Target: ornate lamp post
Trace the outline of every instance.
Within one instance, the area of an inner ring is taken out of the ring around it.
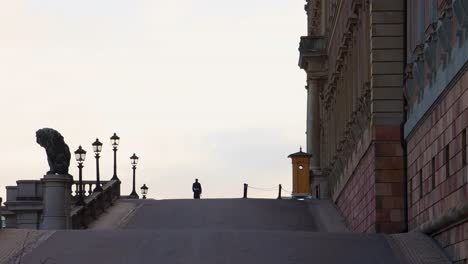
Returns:
[[[78,199],[76,203],[76,205],[84,205],[83,188],[82,178],[82,174],[83,162],[85,161],[86,153],[86,152],[80,145],[79,148],[74,152],[76,160],[78,164],[79,172],[79,176],[78,195]]]
[[[145,183],[140,189],[141,189],[142,197],[142,199],[146,199],[146,196],[148,192],[148,188]]]
[[[134,154],[133,153],[132,157],[130,157],[133,170],[133,185],[131,195],[130,193],[129,197],[135,199],[139,199],[139,197],[135,190],[135,182],[136,166],[138,163],[139,158]]]
[[[100,181],[99,167],[99,163],[100,153],[102,150],[102,144],[97,138],[96,141],[92,144],[94,153],[95,153],[96,163],[96,186],[94,190],[92,191],[97,192],[101,192],[102,190],[102,189]]]
[[[117,150],[119,143],[120,137],[117,136],[115,132],[114,134],[110,139],[113,147],[114,155],[114,171],[113,175],[112,180],[119,180],[118,176],[117,175]]]

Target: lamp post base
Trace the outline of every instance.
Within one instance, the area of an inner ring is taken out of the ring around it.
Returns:
[[[129,195],[129,199],[139,199],[139,195],[134,191],[131,191],[133,192]]]
[[[111,180],[115,180],[120,181],[120,180],[115,174],[111,179]]]

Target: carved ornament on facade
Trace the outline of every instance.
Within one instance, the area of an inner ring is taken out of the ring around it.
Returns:
[[[413,63],[409,63],[405,65],[404,82],[403,93],[405,98],[407,102],[410,102],[413,91],[412,80],[413,82],[413,71],[412,73],[413,67]],[[406,110],[410,110],[412,109],[408,109]]]
[[[451,11],[447,11],[447,12],[444,16],[439,19],[436,30],[438,38],[442,52],[443,68],[445,68],[449,62],[452,48],[451,44],[452,28]]]
[[[322,6],[321,0],[307,0],[306,9],[309,19],[309,23],[310,23],[309,27],[310,31],[310,35],[314,35],[318,34],[321,30],[320,31],[321,23],[321,18],[322,14],[321,9],[321,4]]]
[[[435,80],[437,68],[436,69],[437,59],[437,50],[436,45],[430,45],[431,38],[429,41],[424,44],[424,48],[423,52],[424,56],[424,60],[428,69],[427,78],[431,84]]]
[[[363,4],[363,0],[353,0],[352,5],[352,9],[354,13],[359,14],[359,10],[360,10]]]
[[[366,82],[362,88],[363,92],[358,101],[357,107],[351,114],[349,121],[346,125],[341,138],[329,161],[328,167],[323,169],[323,175],[329,178],[332,189],[335,187],[340,175],[348,161],[364,131],[368,126],[371,116],[370,103],[371,96],[370,83]],[[355,33],[359,19],[358,15],[361,9],[369,6],[368,0],[352,0],[351,6],[353,14],[347,21],[337,50],[335,66],[332,65],[328,80],[328,84],[324,89],[321,95],[322,102],[325,109],[325,115],[327,120],[331,120],[331,114],[335,105],[337,93],[337,89],[341,89],[340,80],[342,80],[343,68],[348,62],[347,56],[350,52],[351,44],[355,37]],[[335,0],[331,0],[329,4],[331,5],[331,11],[329,15],[329,25],[333,25],[336,20],[337,9],[340,2]],[[325,128],[324,134],[328,132],[328,127]]]
[[[371,117],[371,94],[370,83],[365,83],[364,92],[359,99],[357,109],[353,112],[351,120],[347,124],[343,136],[338,145],[329,167],[330,169],[328,173],[330,175],[335,175],[335,177],[330,179],[330,185],[332,189],[336,187],[337,182],[339,178],[338,176],[351,156],[362,135],[370,123]],[[340,167],[336,165],[340,163]]]
[[[405,75],[404,93],[410,107],[415,102],[419,103],[423,98],[426,86],[435,82],[437,75],[437,71],[441,66],[443,70],[451,62],[452,45],[451,41],[456,31],[459,39],[459,45],[461,46],[466,38],[468,38],[468,0],[454,0],[450,2],[442,2],[443,9],[436,23],[431,24],[427,33],[428,35],[424,43],[417,44],[412,54],[413,62],[406,64]],[[408,109],[411,114],[412,109]]]
[[[460,28],[457,32],[457,36],[459,37],[460,41],[460,47],[462,44],[464,39],[465,40],[468,36],[468,0],[453,0],[452,2],[452,6],[453,12],[457,20],[460,27]]]
[[[342,68],[346,65],[347,61],[346,57],[350,51],[350,44],[353,40],[356,27],[358,20],[357,14],[359,9],[353,8],[354,13],[347,21],[345,31],[342,38],[340,47],[338,48],[334,72],[330,75],[328,83],[328,91],[325,92],[325,96],[326,107],[330,107],[330,104],[336,95],[337,82],[342,76]],[[356,4],[355,7],[362,7],[362,2],[359,0],[355,0]]]
[[[337,14],[338,10],[338,5],[337,0],[329,0],[330,7],[330,11],[328,19],[328,26],[329,24],[332,28],[333,23],[336,19]]]
[[[413,77],[412,82],[413,82],[417,83],[416,84],[419,88],[418,98],[418,102],[420,101],[423,95],[422,86],[423,88],[425,84],[424,71],[424,44],[417,44],[413,52],[414,61],[411,65],[411,72]],[[411,98],[414,96],[413,91],[414,93],[414,88],[412,83],[409,83],[409,84],[405,86],[409,88],[407,92],[408,96]]]

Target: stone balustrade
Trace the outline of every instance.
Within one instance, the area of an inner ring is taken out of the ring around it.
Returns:
[[[83,196],[86,197],[92,194],[94,189],[96,186],[96,181],[92,180],[83,180],[82,183],[83,192]],[[74,181],[72,185],[72,200],[76,199],[78,197],[79,191],[79,181]],[[105,185],[110,181],[101,181],[101,186]]]
[[[120,180],[112,180],[105,183],[102,187],[103,188],[102,192],[94,192],[86,197],[84,200],[85,205],[81,206],[76,206],[71,210],[72,226],[73,229],[83,229],[88,227],[88,225],[96,219],[120,197]],[[83,183],[84,185],[89,184],[95,183],[96,182],[88,183]]]
[[[0,208],[0,215],[5,217],[7,228],[38,229],[43,229],[44,214],[45,206],[44,194],[46,193],[44,182],[40,180],[19,180],[16,186],[6,186],[7,194],[5,206]],[[80,229],[84,228],[101,214],[105,210],[111,206],[120,196],[120,181],[116,180],[108,181],[101,181],[103,192],[92,192],[96,186],[96,181],[89,181],[87,180],[82,182],[85,205],[79,206],[75,205],[78,198],[79,181],[73,181],[71,188],[67,190],[70,192],[70,214],[71,222],[68,227]]]

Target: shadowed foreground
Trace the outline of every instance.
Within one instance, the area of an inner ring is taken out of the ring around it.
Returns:
[[[24,257],[22,263],[32,264],[47,260],[47,264],[54,263],[198,263],[206,264],[235,263],[276,263],[281,264],[296,263],[379,263],[383,264],[404,263],[403,255],[397,238],[393,239],[383,235],[342,232],[346,229],[341,225],[337,213],[330,210],[328,201],[260,200],[221,199],[217,200],[204,200],[126,201],[135,205],[124,218],[121,213],[117,218],[119,228],[92,230],[58,231]],[[417,237],[430,247],[435,246],[430,239]],[[432,247],[430,252],[438,252],[437,247]],[[112,212],[106,221],[112,221]],[[446,263],[442,257],[440,262],[430,263]]]

